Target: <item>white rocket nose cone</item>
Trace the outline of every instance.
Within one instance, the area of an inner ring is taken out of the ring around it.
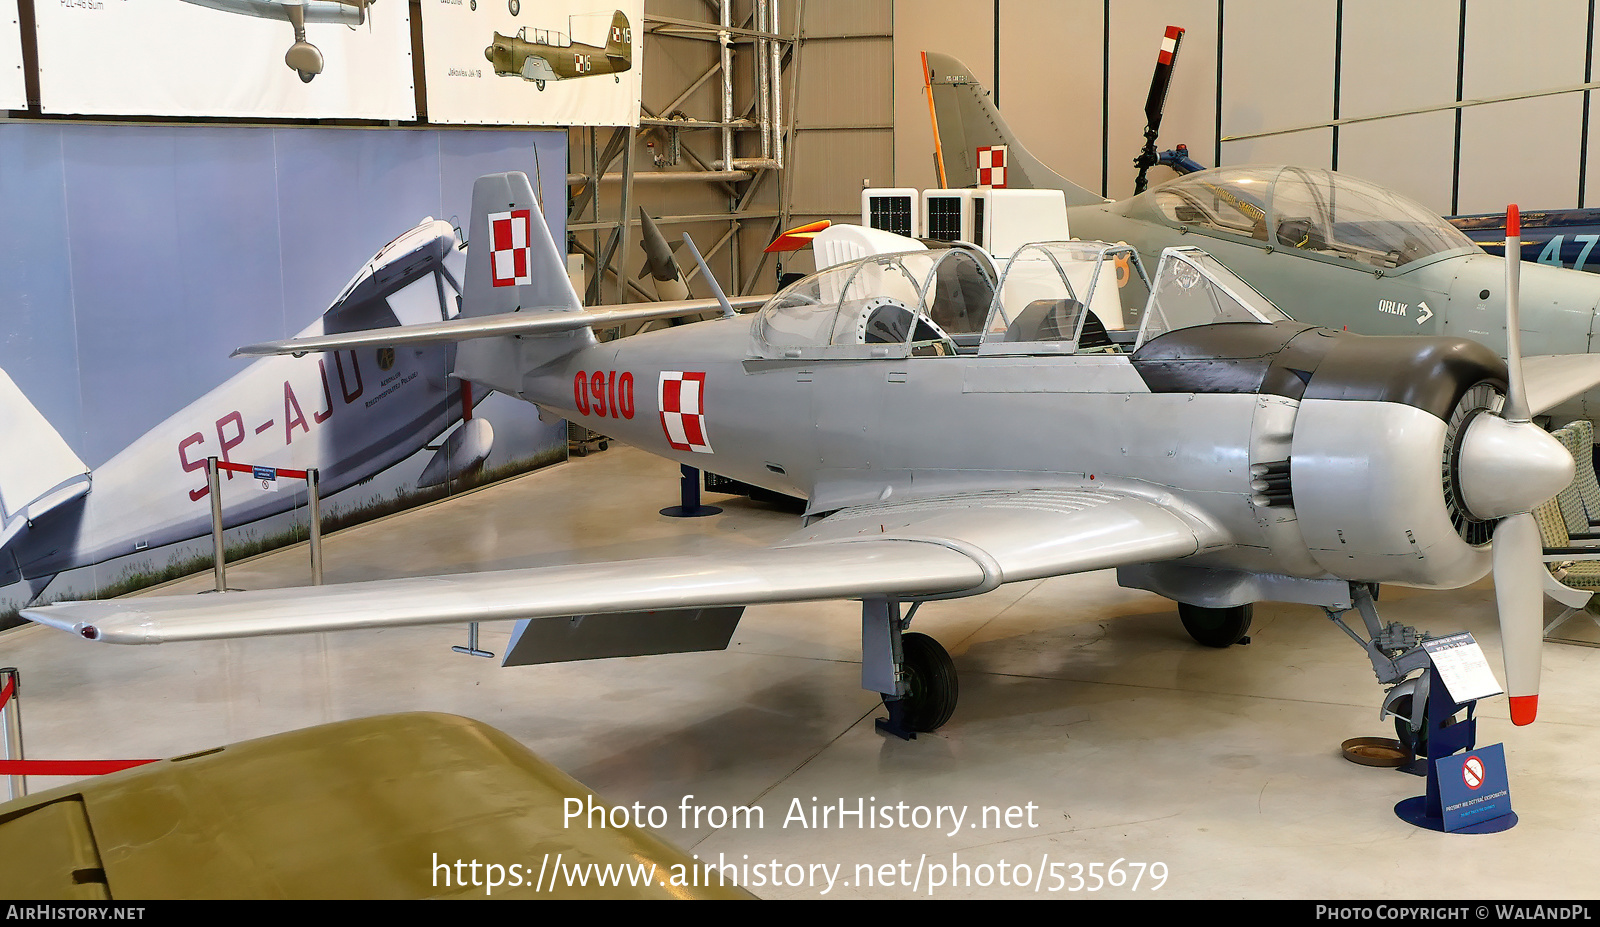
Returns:
[[[1492,414],[1480,414],[1473,419],[1461,447],[1458,472],[1464,503],[1475,518],[1486,520],[1529,511],[1554,496],[1573,481],[1576,466],[1570,454],[1556,439],[1530,422],[1510,422]]]

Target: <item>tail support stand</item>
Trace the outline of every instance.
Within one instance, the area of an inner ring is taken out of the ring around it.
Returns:
[[[700,492],[701,472],[683,463],[680,467],[680,492],[681,500],[680,505],[660,509],[660,514],[671,517],[701,517],[714,515],[722,513],[721,507],[702,505]]]

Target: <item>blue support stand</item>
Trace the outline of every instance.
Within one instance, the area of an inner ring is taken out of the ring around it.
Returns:
[[[1475,700],[1462,704],[1453,701],[1435,666],[1430,661],[1428,671],[1428,697],[1425,716],[1426,756],[1419,756],[1405,771],[1426,775],[1426,794],[1406,799],[1395,805],[1394,810],[1398,817],[1416,826],[1441,832],[1445,831],[1440,785],[1436,760],[1474,749],[1476,736]],[[1518,818],[1513,811],[1502,816],[1451,831],[1455,833],[1497,833],[1515,826]],[[1464,709],[1467,718],[1455,723],[1448,723]]]
[[[685,464],[680,466],[681,474],[680,482],[681,504],[661,509],[660,514],[671,517],[701,517],[719,514],[723,511],[720,507],[701,505],[700,484],[701,475],[699,470]]]

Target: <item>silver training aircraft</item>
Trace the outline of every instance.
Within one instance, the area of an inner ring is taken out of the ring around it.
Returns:
[[[1005,583],[1117,567],[1120,583],[1175,598],[1183,624],[1200,643],[1226,648],[1246,634],[1255,600],[1318,604],[1336,618],[1357,609],[1373,641],[1362,643],[1392,698],[1422,664],[1417,633],[1378,621],[1372,583],[1457,588],[1495,570],[1512,718],[1526,724],[1535,714],[1541,642],[1540,548],[1530,510],[1572,480],[1573,459],[1529,417],[1600,381],[1600,357],[1502,359],[1475,342],[1447,337],[1373,338],[1295,323],[1214,258],[1192,247],[1162,254],[1135,339],[1114,340],[1089,307],[1123,294],[1110,279],[1121,261],[1144,273],[1130,247],[1087,242],[1045,242],[1019,248],[998,276],[987,252],[968,246],[867,255],[801,279],[752,313],[662,330],[601,344],[590,330],[620,319],[693,311],[689,304],[584,311],[522,173],[484,176],[476,184],[461,318],[423,325],[295,339],[241,349],[251,355],[458,342],[456,374],[670,459],[810,501],[805,525],[781,543],[745,554],[561,566],[319,587],[50,605],[23,614],[94,642],[145,643],[468,621],[520,620],[506,663],[725,647],[745,605],[842,598],[862,601],[863,687],[883,694],[895,734],[934,730],[952,715],[958,690],[951,658],[931,637],[903,632],[922,602],[981,594]]]

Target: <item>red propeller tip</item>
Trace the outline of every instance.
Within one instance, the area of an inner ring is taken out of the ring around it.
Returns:
[[[1520,212],[1517,205],[1513,204],[1507,207],[1507,221],[1506,228],[1508,237],[1520,237]]]
[[[1511,696],[1509,700],[1511,717],[1514,725],[1523,726],[1530,724],[1536,719],[1538,695],[1530,695],[1528,696]]]

